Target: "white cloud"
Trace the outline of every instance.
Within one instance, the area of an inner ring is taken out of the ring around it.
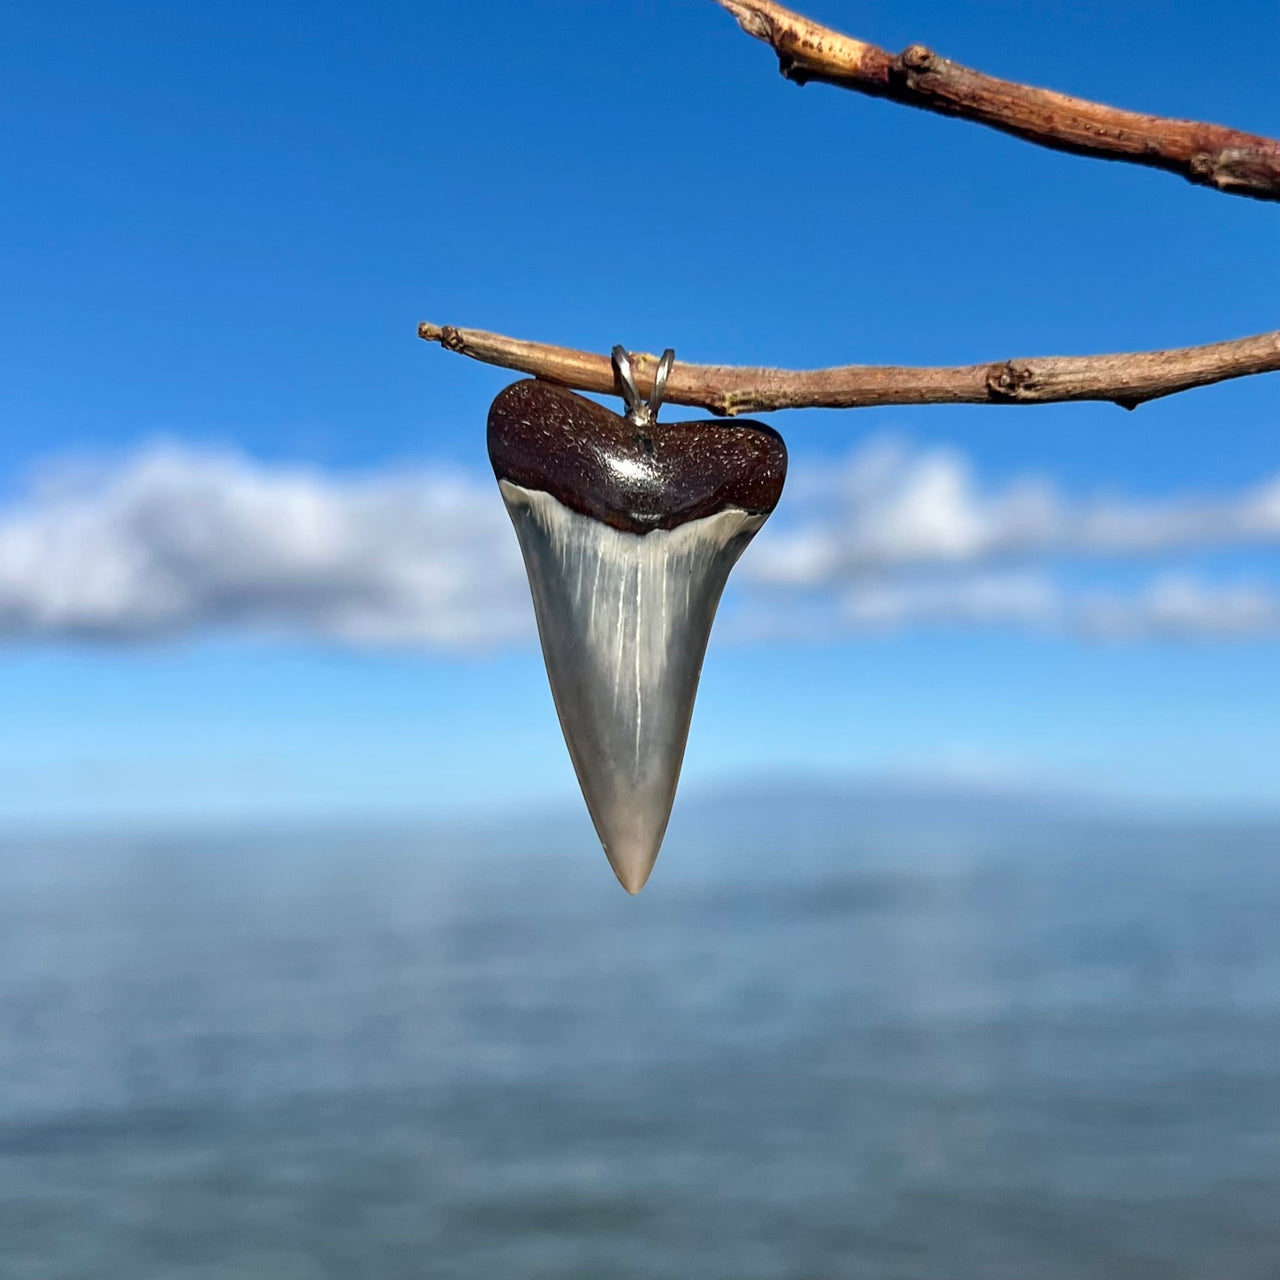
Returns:
[[[839,467],[798,468],[788,497],[792,511],[763,532],[743,568],[749,603],[738,623],[741,634],[815,636],[844,632],[879,632],[915,627],[996,627],[1071,634],[1092,640],[1171,638],[1239,639],[1280,636],[1280,591],[1268,581],[1195,577],[1169,560],[1189,552],[1259,550],[1280,547],[1280,475],[1241,491],[1213,497],[1191,494],[1156,500],[1070,498],[1048,479],[1026,475],[996,487],[981,484],[969,459],[949,447],[915,450],[894,440],[877,440],[855,451]],[[1105,560],[1132,565],[1155,562],[1135,587],[1079,585],[1079,567]],[[1069,560],[1077,569],[1067,586],[1052,566]]]
[[[980,485],[968,460],[954,449],[938,448],[916,451],[898,442],[881,439],[854,452],[843,466],[798,477],[804,510],[802,520],[791,529],[772,529],[752,557],[750,573],[757,581],[798,586],[829,584],[871,572],[918,566],[959,566],[1015,557],[1062,555],[1090,557],[1145,557],[1188,548],[1280,544],[1280,474],[1244,492],[1213,498],[1190,495],[1157,502],[1113,499],[1069,500],[1047,479],[1026,476],[994,489]]]
[[[1065,588],[1044,572],[972,573],[904,580],[870,581],[849,587],[839,598],[839,617],[848,628],[859,630],[889,630],[921,625],[954,627],[980,625],[1074,634],[1087,639],[1122,641],[1158,639],[1239,639],[1280,637],[1280,592],[1253,581],[1214,583],[1179,572],[1160,572],[1131,592]]]
[[[1160,571],[1129,590],[1066,586],[1045,570],[1017,569],[870,575],[830,591],[806,592],[794,599],[788,592],[765,589],[751,592],[729,621],[729,637],[739,642],[820,641],[841,634],[882,635],[914,629],[995,629],[1045,635],[1062,634],[1093,642],[1280,640],[1280,590],[1255,580],[1214,582],[1179,571]]]
[[[848,625],[863,630],[895,629],[914,624],[955,625],[1009,625],[1034,628],[1053,626],[1060,621],[1061,601],[1053,583],[1043,574],[1021,572],[1017,573],[987,573],[917,579],[870,580],[849,586],[838,598],[840,615]]]
[[[489,479],[435,469],[357,475],[261,464],[238,456],[165,445],[114,465],[50,471],[0,511],[0,637],[31,640],[60,637],[123,642],[219,630],[319,638],[352,645],[402,645],[461,651],[533,641],[532,613],[516,543],[496,488]],[[1233,495],[1147,501],[1071,500],[1045,479],[1025,478],[994,488],[982,485],[963,454],[874,441],[828,472],[798,467],[779,518],[762,533],[735,577],[735,603],[722,634],[748,640],[932,627],[999,627],[1109,641],[1201,637],[1221,640],[1280,636],[1280,592],[1269,580],[1192,576],[1169,557],[1192,548],[1242,549],[1280,545],[1280,477]],[[1087,565],[1104,556],[1152,564],[1135,586],[1105,586],[1108,574],[1060,574],[1061,560]]]
[[[529,634],[530,612],[523,573],[507,517],[493,487],[466,477],[435,472],[359,477],[259,465],[237,456],[160,446],[114,468],[92,468],[46,476],[26,498],[0,513],[0,636],[56,636],[128,640],[206,629],[233,628],[321,637],[358,644],[416,644],[461,649],[505,643]]]
[[[1075,629],[1100,638],[1127,640],[1154,638],[1194,638],[1219,639],[1280,637],[1280,592],[1256,582],[1210,583],[1184,573],[1172,572],[1159,575],[1132,598],[1098,595],[1079,600],[1075,610]]]

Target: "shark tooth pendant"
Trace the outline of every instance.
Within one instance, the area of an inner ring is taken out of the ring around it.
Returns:
[[[491,461],[523,553],[550,685],[570,755],[593,822],[618,880],[633,895],[643,887],[654,865],[673,804],[706,644],[728,573],[781,497],[787,455],[781,436],[760,422],[712,420],[657,424],[656,416],[674,353],[663,353],[649,402],[641,401],[624,348],[614,348],[614,367],[628,409],[625,417],[558,385],[534,379],[519,381],[498,394],[488,417],[488,444]]]

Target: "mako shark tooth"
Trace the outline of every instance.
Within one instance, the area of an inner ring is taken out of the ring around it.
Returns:
[[[731,568],[778,501],[785,476],[786,452],[780,437],[762,423],[713,420],[673,424],[637,423],[554,384],[526,379],[503,390],[490,409],[489,454],[524,556],[549,680],[567,745],[592,819],[614,872],[628,893],[640,892],[654,865],[673,805],[703,659],[715,613]]]

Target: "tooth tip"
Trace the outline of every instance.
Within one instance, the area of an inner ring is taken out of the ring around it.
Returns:
[[[643,889],[647,882],[648,876],[639,877],[635,879],[627,879],[618,874],[619,882],[629,896],[637,896]]]
[[[656,857],[643,861],[626,862],[610,858],[610,864],[621,886],[631,895],[637,895],[644,887],[651,874]]]

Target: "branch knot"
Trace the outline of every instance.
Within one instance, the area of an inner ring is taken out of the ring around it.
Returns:
[[[440,334],[440,344],[448,351],[466,354],[466,341],[461,331],[455,326],[446,325],[441,327]]]
[[[990,366],[986,378],[986,385],[993,398],[1015,402],[1032,396],[1036,389],[1036,377],[1034,369],[1025,364],[1017,364],[1011,360]]]
[[[924,45],[916,43],[909,46],[899,55],[898,62],[902,70],[906,72],[922,72],[932,70],[936,64],[937,58],[934,52]]]

